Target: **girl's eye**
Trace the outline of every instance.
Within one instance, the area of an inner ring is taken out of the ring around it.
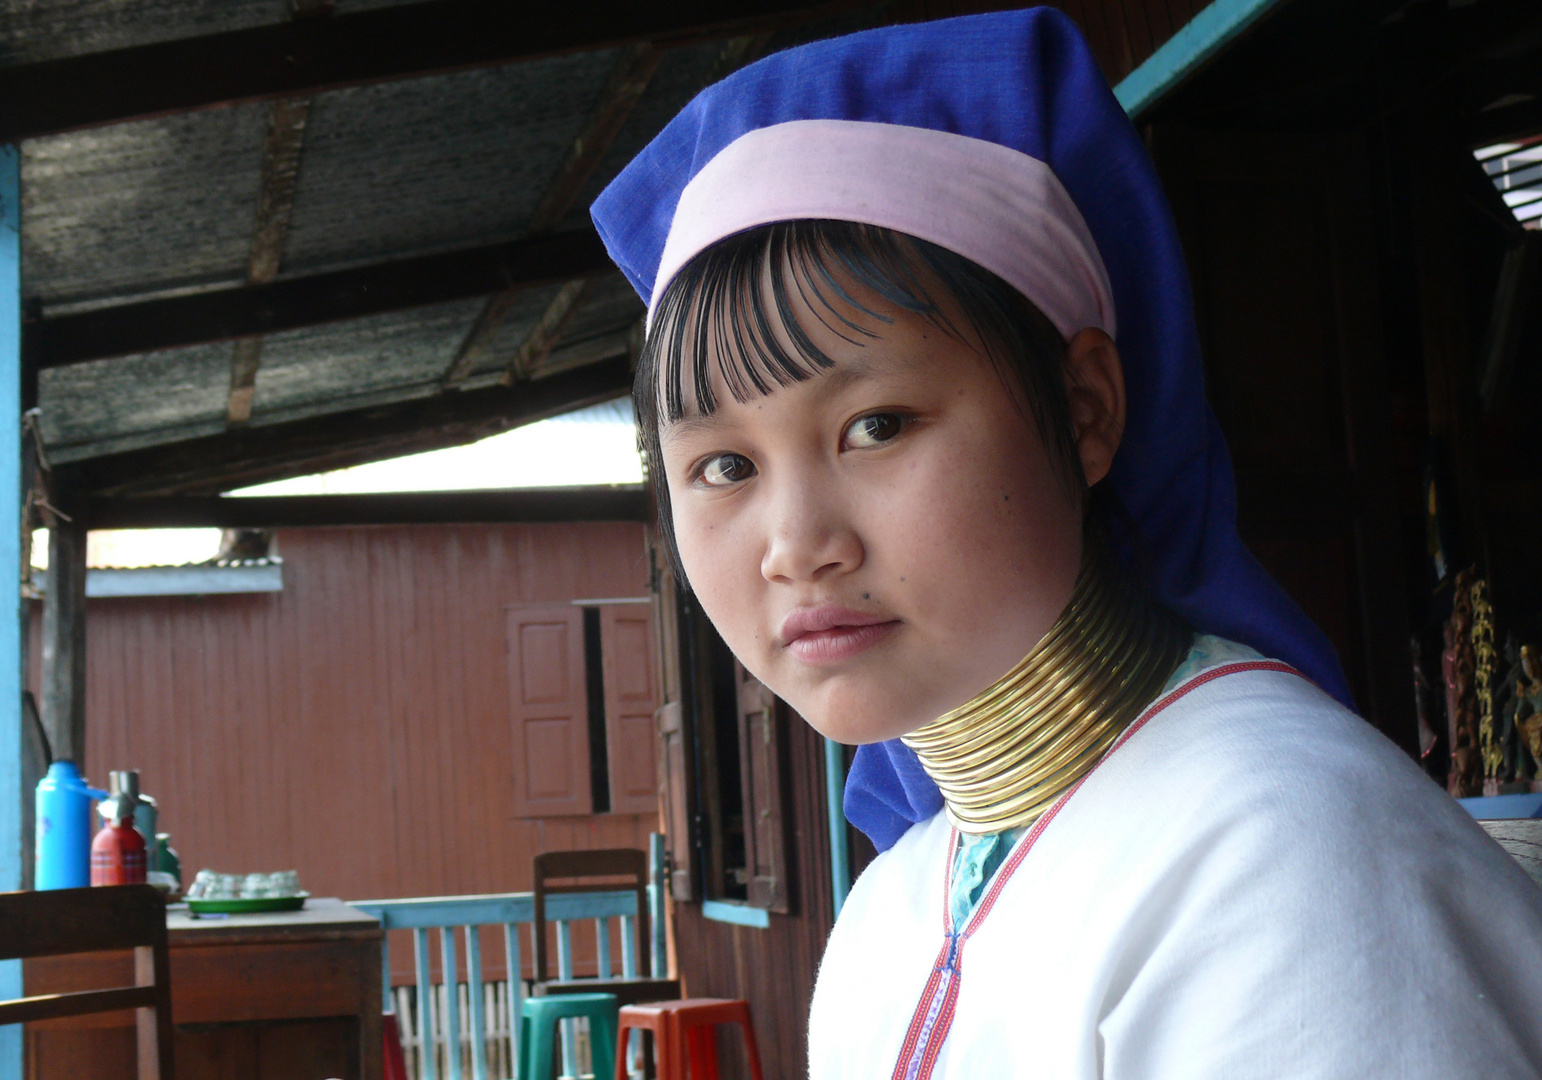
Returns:
[[[742,455],[731,453],[723,453],[709,460],[702,469],[701,478],[704,483],[710,486],[726,486],[740,482],[754,475],[755,470],[752,462]]]
[[[846,430],[845,441],[850,447],[862,448],[880,445],[897,437],[904,425],[903,417],[893,413],[876,413],[857,418]]]

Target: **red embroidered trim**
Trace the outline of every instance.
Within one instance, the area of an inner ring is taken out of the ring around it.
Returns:
[[[949,984],[942,1006],[918,1068],[917,1075],[918,1080],[929,1080],[946,1039],[954,1017],[962,973],[962,940],[954,958],[953,977]]]
[[[893,1080],[902,1080],[905,1066],[913,1055],[923,1027],[925,1018],[925,1010],[919,1007],[912,1020],[900,1052]],[[923,992],[921,1000],[922,1005],[931,1000],[937,992],[938,985],[944,974],[952,942],[950,936],[946,939],[935,963],[933,971]]]
[[[1096,769],[1154,717],[1188,693],[1224,675],[1252,671],[1272,671],[1306,677],[1283,661],[1261,660],[1225,664],[1201,673],[1153,704],[1124,731],[1102,758],[1037,820],[997,872],[988,891],[960,936],[954,951],[948,887],[958,842],[958,830],[952,829],[944,875],[944,944],[909,1026],[891,1080],[904,1080],[950,956],[953,951],[952,976],[916,1073],[916,1080],[929,1080],[952,1022],[961,983],[963,947],[985,920],[1010,879],[1050,822]]]

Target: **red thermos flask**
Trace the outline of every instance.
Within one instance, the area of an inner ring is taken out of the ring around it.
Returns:
[[[146,840],[133,823],[134,809],[138,802],[138,773],[131,771],[114,775],[114,800],[111,817],[93,839],[91,854],[91,886],[108,885],[140,884],[146,882],[147,860]]]

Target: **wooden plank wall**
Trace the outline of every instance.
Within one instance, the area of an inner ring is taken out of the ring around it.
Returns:
[[[677,960],[687,996],[745,998],[750,1004],[765,1075],[770,1080],[807,1076],[807,1015],[817,969],[833,920],[823,764],[823,739],[796,714],[790,714],[786,811],[792,900],[790,915],[769,914],[766,930],[707,920],[699,903],[674,904]],[[723,1036],[726,1073],[747,1076],[738,1060],[737,1037]]]
[[[1046,6],[1054,6],[1068,15],[1079,25],[1110,84],[1124,78],[1208,4],[1208,0],[1046,0]],[[909,22],[1023,7],[1024,3],[1006,0],[901,0],[890,8],[891,21]]]
[[[92,600],[88,609],[87,770],[104,787],[109,769],[139,768],[189,876],[203,866],[236,873],[294,868],[312,894],[356,899],[529,890],[531,857],[541,850],[646,845],[656,814],[614,814],[522,820],[512,816],[512,770],[516,769],[505,670],[504,605],[646,595],[648,578],[642,525],[634,523],[325,528],[280,531],[285,583],[280,593]],[[404,975],[411,953],[393,941],[394,967]]]

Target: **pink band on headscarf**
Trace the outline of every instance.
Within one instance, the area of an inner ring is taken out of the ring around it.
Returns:
[[[789,122],[748,132],[721,151],[683,189],[662,254],[649,309],[649,317],[669,282],[690,259],[720,239],[756,226],[797,219],[833,219],[886,227],[936,244],[989,269],[1037,305],[1067,340],[1082,328],[1097,327],[1114,336],[1116,327],[1112,292],[1101,256],[1079,210],[1046,163],[990,141],[922,128],[859,121],[811,120]]]

